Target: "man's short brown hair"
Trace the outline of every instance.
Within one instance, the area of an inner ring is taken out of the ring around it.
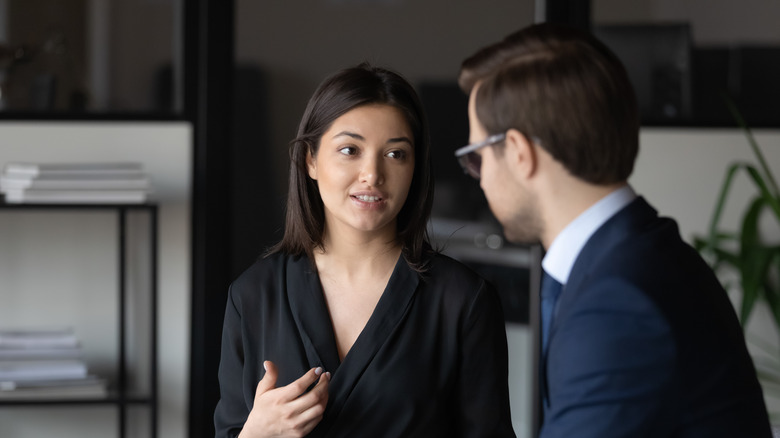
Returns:
[[[539,139],[542,146],[574,176],[593,184],[610,184],[625,181],[631,175],[638,150],[639,119],[636,98],[625,69],[617,57],[603,44],[587,32],[559,25],[544,23],[530,26],[508,36],[503,40],[481,50],[463,62],[459,79],[460,87],[469,94],[476,85],[476,115],[489,134],[497,134],[513,128],[527,136]]]

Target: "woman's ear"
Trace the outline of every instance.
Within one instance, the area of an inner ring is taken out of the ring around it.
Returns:
[[[537,152],[532,142],[523,134],[515,129],[509,129],[506,134],[505,144],[506,148],[506,158],[507,162],[511,167],[515,175],[525,178],[531,177],[535,174],[538,167],[538,159]]]
[[[312,180],[317,180],[317,171],[316,158],[314,158],[311,152],[311,149],[309,148],[306,153],[306,163],[308,174]]]

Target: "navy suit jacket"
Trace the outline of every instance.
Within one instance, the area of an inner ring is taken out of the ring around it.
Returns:
[[[588,241],[576,261],[558,302],[550,333],[549,349],[541,364],[541,392],[547,395],[540,437],[610,438],[615,437],[672,437],[699,438],[772,437],[761,389],[733,307],[716,277],[694,249],[682,241],[676,223],[670,219],[658,217],[657,212],[640,196],[607,221]]]

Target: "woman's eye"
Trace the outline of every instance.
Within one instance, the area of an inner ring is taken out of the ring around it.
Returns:
[[[402,150],[394,150],[387,153],[387,157],[397,159],[402,159],[406,158],[406,151]]]
[[[357,153],[357,149],[353,146],[346,146],[339,149],[339,153],[346,155],[350,155],[348,156],[354,155]]]

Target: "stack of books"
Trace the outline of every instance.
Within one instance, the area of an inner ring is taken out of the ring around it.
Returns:
[[[6,164],[0,177],[0,193],[4,194],[5,203],[80,203],[91,204],[98,203],[129,204],[146,202],[150,190],[150,181],[141,163],[131,162],[79,163],[32,163],[15,162]]]
[[[107,396],[107,386],[105,380],[89,374],[87,366],[83,360],[80,343],[71,329],[63,330],[10,330],[0,331],[0,400],[83,398],[103,398]]]

